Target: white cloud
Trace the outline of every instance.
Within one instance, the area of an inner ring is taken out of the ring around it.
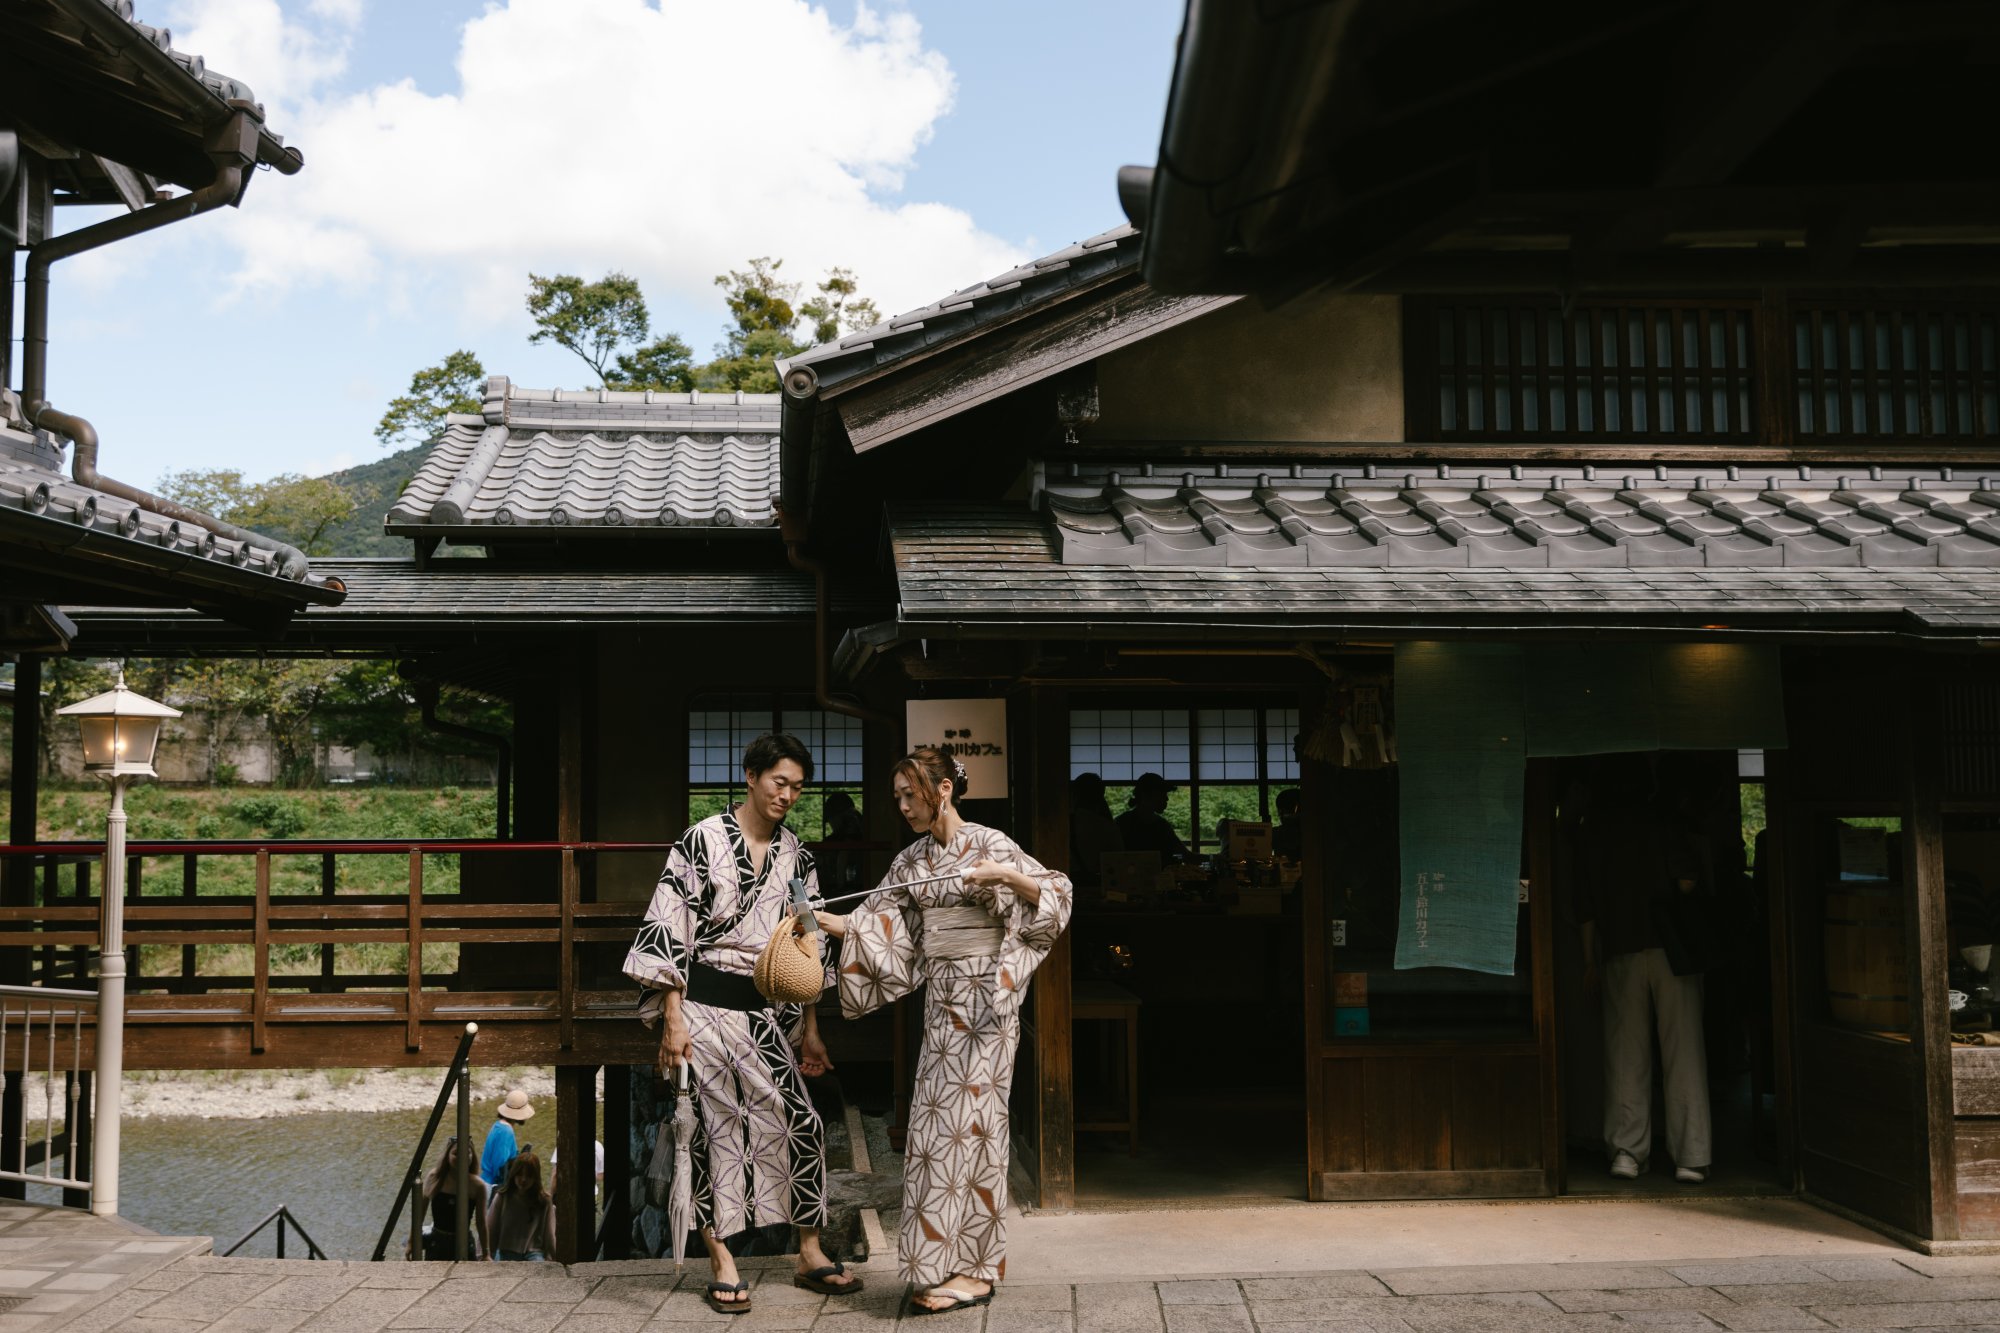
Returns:
[[[363,0],[310,0],[306,7],[311,22],[294,22],[287,17],[278,0],[180,0],[170,11],[177,49],[198,53],[217,70],[246,83],[266,106],[276,128],[283,134],[283,121],[322,86],[345,72],[354,31],[361,18]]]
[[[240,253],[238,291],[365,283],[389,300],[426,291],[485,321],[518,316],[527,272],[627,270],[655,297],[712,304],[712,276],[759,254],[784,258],[786,275],[811,280],[836,264],[854,269],[885,312],[917,305],[1016,263],[1020,249],[980,229],[963,209],[892,197],[955,95],[955,76],[909,14],[860,11],[849,25],[800,0],[507,0],[468,22],[462,31],[456,91],[433,96],[409,80],[307,102],[280,128],[307,158],[299,177],[263,181],[229,232]],[[247,79],[261,77],[249,53],[312,88],[345,47],[292,25],[268,26],[276,0],[186,0],[213,22],[231,13]],[[316,9],[348,12],[349,0],[313,0]]]

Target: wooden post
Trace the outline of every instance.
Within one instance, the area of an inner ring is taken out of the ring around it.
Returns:
[[[630,1140],[632,1068],[625,1065],[606,1065],[604,1072],[603,1140],[606,1149],[604,1199],[606,1249],[603,1257],[608,1260],[631,1259],[631,1144]]]
[[[556,1258],[563,1263],[586,1262],[594,1258],[595,1224],[594,1166],[596,1066],[559,1066],[556,1071],[557,1118],[555,1151],[558,1161],[555,1201],[557,1215]]]
[[[1757,872],[1762,877],[1767,897],[1771,979],[1771,1051],[1776,1127],[1782,1183],[1795,1193],[1804,1190],[1802,1165],[1798,1149],[1799,1131],[1796,1091],[1799,1081],[1795,1039],[1799,1010],[1796,975],[1795,912],[1792,884],[1792,835],[1790,761],[1786,751],[1774,750],[1765,752],[1765,801],[1767,825]]]
[[[1928,670],[1912,671],[1906,694],[1905,829],[1903,848],[1910,977],[1917,989],[1912,1040],[1919,1065],[1930,1199],[1928,1239],[1959,1239],[1952,1057],[1947,977],[1949,959],[1942,817],[1943,753],[1939,683]]]
[[[262,1054],[266,1045],[266,1015],[269,985],[270,852],[268,848],[260,847],[255,854],[255,895],[253,913],[253,956],[254,980],[251,1047],[254,1054]]]
[[[423,853],[413,847],[409,853],[408,893],[406,917],[408,941],[406,1015],[406,1050],[413,1051],[421,1050],[422,995],[422,933]]]
[[[1557,802],[1552,759],[1528,760],[1524,798],[1529,864],[1529,906],[1535,1027],[1540,1053],[1541,1145],[1546,1193],[1560,1196],[1566,1188],[1566,1161],[1563,1116],[1564,1103],[1560,1061],[1561,1047],[1560,1012],[1557,1002],[1554,878]]]
[[[37,842],[39,770],[41,751],[41,658],[25,654],[17,660],[12,718],[12,761],[7,840],[16,846]],[[19,1071],[6,1072],[0,1091],[0,1161],[18,1162],[24,1123],[24,1090]],[[33,863],[21,858],[0,859],[0,906],[32,906],[34,900]],[[0,983],[22,985],[30,983],[32,955],[25,947],[0,950]],[[25,1185],[19,1182],[0,1182],[0,1198],[25,1199]],[[0,348],[0,363],[4,363],[6,351]],[[11,290],[0,301],[11,302]]]
[[[576,983],[574,925],[574,915],[579,896],[577,860],[575,850],[566,847],[560,852],[559,903],[559,982],[558,1011],[559,1045],[562,1050],[570,1050],[574,1042],[575,987]]]
[[[1045,1209],[1070,1209],[1075,1205],[1074,1082],[1073,1062],[1071,934],[1066,931],[1050,952],[1033,981],[1039,1111],[1037,1128],[1038,1206]],[[1017,826],[1033,828],[1032,854],[1050,868],[1066,868],[1069,862],[1068,761],[1068,704],[1065,690],[1034,687],[1027,696],[1032,753],[1017,772],[1029,775],[1027,798],[1033,803],[1031,820],[1017,820]]]
[[[1302,992],[1306,1103],[1306,1198],[1319,1202],[1326,1163],[1326,1062],[1322,1055],[1327,939],[1326,887],[1331,870],[1329,850],[1331,821],[1339,816],[1332,799],[1330,766],[1300,756],[1300,790],[1302,830],[1301,912],[1303,961]],[[1309,690],[1301,700],[1301,730],[1306,736],[1316,733],[1325,704],[1324,690]]]

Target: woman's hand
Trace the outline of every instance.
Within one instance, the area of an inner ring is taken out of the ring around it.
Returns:
[[[836,914],[821,910],[816,910],[815,917],[821,929],[828,934],[836,938],[843,938],[847,931],[848,918],[844,915]]]
[[[983,888],[998,888],[1002,886],[1011,886],[1016,872],[1011,868],[989,858],[982,860],[960,874],[962,879],[968,886]]]

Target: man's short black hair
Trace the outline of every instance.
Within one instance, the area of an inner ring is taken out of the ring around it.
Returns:
[[[1281,817],[1287,814],[1295,814],[1299,811],[1301,804],[1301,793],[1297,788],[1282,790],[1275,799],[1275,808]]]
[[[814,773],[814,764],[810,750],[794,736],[786,733],[770,733],[759,737],[747,746],[743,758],[743,769],[753,779],[772,768],[779,762],[789,759],[798,764],[806,780],[810,782]]]

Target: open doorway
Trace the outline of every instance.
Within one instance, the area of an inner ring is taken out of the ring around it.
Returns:
[[[1078,894],[1072,924],[1076,1203],[1081,1208],[1128,1208],[1231,1199],[1305,1198],[1305,1078],[1300,1057],[1304,1028],[1295,701],[1284,697],[1179,696],[1081,701],[1070,713],[1072,872]]]
[[[1566,1192],[1572,1195],[1750,1195],[1788,1193],[1779,1147],[1762,753],[1753,751],[1665,751],[1566,758],[1554,762],[1557,991],[1564,1107]]]

